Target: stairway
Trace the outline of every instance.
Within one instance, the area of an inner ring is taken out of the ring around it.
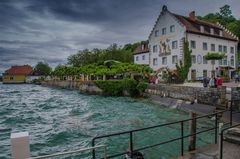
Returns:
[[[228,142],[240,145],[240,127],[235,127],[237,128],[232,128],[227,131],[224,137],[224,140]]]

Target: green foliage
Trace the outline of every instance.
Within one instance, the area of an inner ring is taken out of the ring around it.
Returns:
[[[101,80],[95,81],[95,84],[104,91],[104,94],[108,95],[117,96],[121,96],[125,94],[126,93],[133,97],[134,96],[138,96],[139,94],[139,92],[137,88],[138,84],[139,83],[135,80],[130,79],[126,79],[124,80],[109,80],[105,81]],[[139,87],[140,89],[140,86]]]
[[[140,81],[137,86],[136,88],[141,95],[142,92],[143,94],[145,90],[146,90],[148,86],[149,85],[145,82]]]
[[[95,63],[100,64],[107,60],[114,60],[122,62],[132,63],[133,61],[133,52],[138,45],[140,43],[136,43],[132,44],[127,44],[122,47],[117,46],[117,44],[113,44],[109,47],[106,49],[100,49],[94,48],[96,49],[90,50],[86,49],[82,51],[80,51],[76,54],[70,55],[68,58],[68,64],[79,67],[79,66],[83,66]]]
[[[225,54],[224,53],[212,52],[211,53],[209,52],[208,51],[207,55],[204,56],[206,60],[220,60],[224,58],[225,56]]]
[[[92,75],[97,76],[108,75],[113,76],[119,74],[125,74],[125,76],[129,76],[131,73],[136,74],[138,74],[144,77],[148,77],[152,70],[149,66],[145,65],[140,65],[127,63],[115,62],[110,62],[109,60],[109,62],[101,64],[91,64],[80,67],[68,66],[61,65],[57,66],[53,72],[52,73],[53,76],[61,77],[62,78],[64,76],[71,76],[83,74],[86,75]]]
[[[179,65],[177,62],[176,66],[178,77],[181,78],[177,80],[179,81],[184,82],[185,79],[186,81],[188,74],[189,70],[192,65],[191,56],[192,50],[189,49],[189,45],[187,41],[185,41],[184,44],[184,62],[180,61]]]
[[[46,75],[44,76],[50,75],[52,69],[47,63],[39,62],[38,63],[34,68],[34,71],[39,74],[42,75]]]

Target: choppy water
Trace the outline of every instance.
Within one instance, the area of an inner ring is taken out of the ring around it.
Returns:
[[[51,88],[33,85],[6,85],[0,84],[0,159],[10,158],[10,132],[16,132],[27,131],[30,133],[31,153],[32,156],[48,154],[61,151],[77,149],[83,147],[90,146],[90,142],[93,137],[97,135],[101,135],[121,131],[134,129],[188,118],[186,113],[152,104],[144,100],[135,99],[123,97],[111,97],[91,96],[83,95],[75,91]],[[151,144],[180,134],[178,127],[170,127],[147,131],[134,134],[134,145],[136,148],[147,144]],[[149,150],[143,152],[147,158],[169,158],[180,153],[179,142],[174,143],[169,144]],[[97,142],[111,145],[107,152],[111,153],[113,151],[126,150],[128,146],[128,141],[125,136],[108,140],[100,140]],[[199,145],[209,143],[210,133],[198,139]],[[208,123],[204,120],[199,127],[205,127]]]

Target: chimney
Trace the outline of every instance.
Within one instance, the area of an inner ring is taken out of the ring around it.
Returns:
[[[195,11],[193,11],[189,13],[189,18],[194,21],[196,20]]]

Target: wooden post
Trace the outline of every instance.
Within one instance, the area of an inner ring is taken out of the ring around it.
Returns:
[[[189,134],[193,136],[190,136],[189,139],[189,151],[192,151],[196,149],[196,135],[195,132],[196,134],[196,130],[197,124],[196,126],[197,122],[196,124],[196,119],[195,119],[197,115],[195,114],[197,113],[191,112],[189,113],[191,119],[193,119],[189,121]],[[193,135],[194,133],[195,135]]]

